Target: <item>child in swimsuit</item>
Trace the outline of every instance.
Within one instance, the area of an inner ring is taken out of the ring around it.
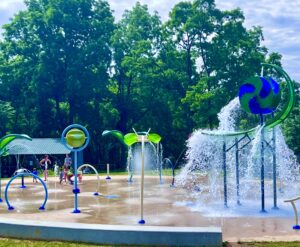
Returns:
[[[67,173],[67,178],[70,184],[73,184],[73,180],[71,179],[74,175],[72,171],[72,169],[70,169]]]
[[[48,165],[51,165],[51,160],[50,160],[48,155],[46,154],[44,158],[44,160],[43,158],[40,162],[40,166],[41,164],[42,169],[44,169],[44,181],[47,181],[48,175]]]
[[[59,178],[60,184],[61,184],[64,178],[64,170],[62,166],[60,169]]]
[[[37,176],[38,176],[38,170],[37,172],[36,168],[34,168],[32,173]],[[37,178],[35,177],[33,177],[33,183],[37,183]]]

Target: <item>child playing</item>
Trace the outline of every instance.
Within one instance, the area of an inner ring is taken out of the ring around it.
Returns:
[[[34,169],[33,167],[33,172],[32,173],[37,176],[38,176],[38,172],[35,167]],[[37,178],[35,177],[33,177],[33,183],[37,183]]]
[[[74,175],[72,169],[70,169],[69,171],[68,169],[67,175],[67,179],[71,185],[73,184],[73,180],[71,179]]]
[[[64,169],[62,166],[60,169],[59,178],[60,183],[61,185],[64,178]]]
[[[82,181],[82,172],[83,171],[79,170],[77,176],[78,178],[78,182],[81,183]]]
[[[67,182],[68,175],[68,171],[69,171],[71,167],[72,161],[71,157],[68,156],[70,155],[66,154],[66,156],[64,160],[64,178],[62,178],[66,181],[64,182]]]
[[[70,184],[72,185],[74,182],[71,178],[74,176],[73,170],[71,169],[70,169],[67,174],[67,178]],[[81,183],[82,181],[82,171],[78,171],[77,178],[78,176],[78,182]]]

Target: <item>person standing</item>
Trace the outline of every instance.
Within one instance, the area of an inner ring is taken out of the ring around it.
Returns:
[[[44,171],[44,181],[47,181],[48,175],[48,166],[51,165],[51,159],[50,161],[49,157],[47,153],[42,160],[41,159],[40,164],[42,168]]]
[[[68,177],[68,173],[72,164],[72,158],[68,155],[70,154],[66,154],[66,156],[64,160],[64,181],[66,182]]]
[[[59,177],[59,181],[61,185],[64,178],[64,168],[62,167],[58,168],[60,169]]]
[[[56,161],[54,164],[54,175],[56,178],[59,174],[59,167]]]

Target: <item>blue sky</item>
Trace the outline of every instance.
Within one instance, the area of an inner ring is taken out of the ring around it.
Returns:
[[[263,44],[271,51],[278,52],[283,55],[283,67],[289,74],[291,78],[299,82],[300,82],[300,68],[299,64],[300,56],[300,1],[298,0],[293,1],[283,0],[253,0],[249,1],[243,0],[216,0],[217,7],[223,9],[232,9],[240,6],[246,17],[245,25],[249,28],[254,25],[258,25],[263,27],[264,35],[265,40]],[[0,0],[0,25],[7,23],[12,16],[20,10],[24,8],[23,0]],[[168,18],[168,14],[171,9],[179,0],[140,0],[141,3],[149,6],[150,11],[157,10],[164,21]],[[136,0],[108,0],[115,13],[116,18],[119,19],[125,9],[129,9],[135,4]]]

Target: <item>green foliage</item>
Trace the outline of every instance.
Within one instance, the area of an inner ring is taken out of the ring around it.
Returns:
[[[189,23],[193,23],[193,33],[195,41],[192,47],[195,49],[198,59],[201,59],[202,63],[199,80],[193,85],[188,86],[186,97],[181,101],[190,106],[195,124],[200,127],[207,127],[212,128],[217,125],[217,120],[216,116],[220,109],[231,100],[233,95],[237,95],[239,87],[245,79],[259,71],[261,62],[263,62],[267,50],[259,44],[262,38],[262,30],[258,26],[248,31],[243,25],[244,17],[242,12],[238,9],[230,11],[222,11],[216,8],[212,1],[195,1],[190,8],[196,12],[188,17]]]
[[[3,100],[10,102],[15,112],[15,118],[10,127],[17,131],[26,132],[35,137],[41,137],[58,136],[67,125],[75,122],[79,122],[92,129],[93,145],[99,145],[95,138],[99,139],[102,131],[102,125],[115,124],[118,117],[116,112],[107,100],[110,95],[107,89],[109,76],[108,72],[111,62],[111,53],[110,40],[114,27],[112,14],[107,2],[99,0],[72,0],[68,1],[60,0],[40,1],[26,0],[27,9],[18,13],[9,24],[4,25],[3,39],[0,44],[0,76]]]
[[[298,158],[299,161],[300,159],[300,88],[299,84],[295,83],[296,87],[296,102],[292,111],[290,115],[285,121],[282,126],[284,133],[286,138],[285,138],[288,145],[294,151]]]
[[[23,247],[69,247],[96,247],[96,246],[100,247],[101,245],[90,244],[84,243],[61,242],[57,241],[47,241],[31,240],[27,240],[21,239],[23,240],[15,239],[11,239],[1,238],[0,241],[0,247],[6,247],[15,246],[19,245]],[[104,246],[108,247],[110,246],[106,245]]]
[[[15,111],[13,107],[12,107],[10,102],[5,102],[0,100],[0,136],[2,133],[6,133],[6,130],[10,127],[12,122],[15,115]]]

